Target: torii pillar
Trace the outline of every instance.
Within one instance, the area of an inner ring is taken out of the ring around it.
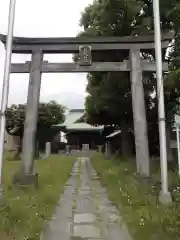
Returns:
[[[129,55],[131,66],[131,90],[132,94],[133,116],[134,124],[135,142],[136,156],[137,172],[142,176],[148,177],[150,174],[150,167],[149,148],[148,143],[147,124],[145,108],[145,104],[144,93],[142,78],[142,71],[141,67],[140,50],[138,49],[133,49],[131,50],[130,51],[130,57]]]
[[[41,83],[41,73],[43,58],[43,54],[41,50],[37,50],[32,52],[31,64],[30,71],[29,85],[28,89],[27,106],[25,120],[24,128],[23,141],[22,151],[21,168],[21,175],[22,179],[19,180],[22,181],[22,184],[31,184],[37,181],[37,175],[34,170],[34,159],[36,136],[37,125],[38,115],[38,110],[40,93]]]

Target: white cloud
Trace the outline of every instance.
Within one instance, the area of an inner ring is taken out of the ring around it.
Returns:
[[[92,2],[92,0],[80,0],[76,1],[68,0],[17,0],[16,9],[16,13],[14,31],[14,36],[31,37],[75,37],[80,30],[79,24],[80,15],[86,6]],[[55,100],[65,102],[70,105],[76,107],[76,98],[77,100],[77,107],[83,106],[86,85],[87,83],[86,78],[86,74],[79,73],[65,74],[43,74],[42,78],[41,97],[41,101]],[[28,74],[11,74],[10,83],[9,104],[25,102],[27,97],[28,82],[29,78]],[[7,34],[8,16],[9,0],[1,0],[0,15],[0,33]],[[53,62],[72,62],[72,55],[57,55],[45,55],[43,59]],[[2,88],[3,73],[4,65],[4,54],[5,56],[4,46],[0,43],[0,88]],[[12,62],[22,62],[30,60],[30,55],[17,55],[13,54],[12,58]]]

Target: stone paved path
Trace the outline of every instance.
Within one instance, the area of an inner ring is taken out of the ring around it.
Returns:
[[[50,222],[46,224],[45,229],[41,237],[41,240],[111,240],[129,240],[131,239],[126,228],[123,224],[121,218],[117,209],[111,203],[108,199],[106,191],[101,185],[96,173],[93,168],[88,158],[79,158],[73,168],[71,176],[66,185],[64,189],[64,194],[62,194],[58,205],[55,210],[55,212]]]

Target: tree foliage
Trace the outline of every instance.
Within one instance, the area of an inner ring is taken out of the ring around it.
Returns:
[[[85,10],[82,15],[80,23],[84,30],[80,35],[91,36],[115,36],[138,35],[152,34],[154,28],[153,15],[153,9],[152,0],[127,0],[96,0],[93,4],[89,5]],[[125,119],[130,122],[132,122],[132,116],[131,93],[129,76],[125,73],[93,73],[88,75],[88,84],[87,91],[89,94],[86,101],[86,106],[89,122],[101,124],[121,124],[121,121]],[[160,0],[161,18],[161,28],[166,31],[174,30],[174,31],[178,32],[177,28],[179,28],[179,8],[180,0],[175,0],[171,1],[165,0]],[[165,93],[167,118],[171,120],[177,105],[177,95],[172,86],[174,71],[172,71],[170,78],[166,78],[166,95]],[[157,106],[151,96],[151,95],[156,89],[156,78],[151,74],[146,74],[143,79],[148,79],[148,81],[144,81],[145,95],[147,106],[147,112],[151,112],[153,107]],[[94,60],[106,61],[121,61],[128,58],[128,51],[119,51],[113,52],[94,54]],[[154,50],[147,52],[142,52],[142,58],[149,58],[154,59]],[[174,53],[170,55],[170,59],[176,53],[175,48],[171,50]],[[165,57],[165,50],[163,53],[163,60]],[[158,98],[158,93],[156,95]]]
[[[59,104],[58,105],[55,101],[51,101],[48,103],[41,103],[39,104],[38,117],[38,130],[43,130],[48,129],[53,125],[64,122],[64,114],[65,108]],[[20,135],[22,138],[23,133],[25,118],[25,114],[27,106],[27,104],[20,104],[18,105],[12,105],[11,107],[7,108],[6,115],[6,129],[9,134],[16,135]]]
[[[114,36],[143,35],[152,34],[154,30],[153,4],[151,0],[95,0],[92,4],[86,7],[81,17],[80,24],[83,30],[78,36]],[[114,125],[123,126],[124,122],[128,123],[129,127],[133,128],[132,119],[132,103],[130,78],[127,73],[120,72],[118,73],[94,73],[88,74],[88,84],[87,89],[88,95],[86,101],[86,116],[88,121],[93,124]],[[169,49],[168,60],[170,64],[169,72],[166,76],[164,81],[165,87],[165,100],[166,122],[170,125],[174,119],[174,115],[177,111],[178,107],[180,68],[180,59],[179,55],[180,47],[180,0],[160,0],[161,29],[166,32],[170,31],[174,31],[174,46]],[[145,73],[143,76],[145,95],[146,111],[148,123],[148,129],[152,136],[157,136],[155,141],[157,145],[158,137],[158,104],[159,94],[156,89],[156,75],[151,73]],[[124,50],[115,52],[111,51],[102,53],[93,53],[93,61],[122,61],[128,58],[129,52]],[[155,51],[153,50],[141,52],[142,59],[148,59],[155,60]],[[167,59],[167,53],[165,49],[163,52],[163,59]]]

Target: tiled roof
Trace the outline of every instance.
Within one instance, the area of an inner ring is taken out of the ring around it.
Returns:
[[[67,130],[71,130],[71,131],[75,130],[84,131],[99,131],[103,129],[105,127],[101,126],[92,126],[86,123],[73,123],[75,124],[71,124],[67,126]]]
[[[70,110],[66,117],[65,122],[61,124],[56,125],[55,127],[66,127],[67,130],[76,131],[76,130],[81,131],[99,131],[103,129],[105,127],[101,126],[95,127],[90,125],[86,123],[76,123],[79,119],[83,117],[84,113],[84,110],[82,109],[72,109],[74,110]]]
[[[107,136],[106,138],[110,138],[115,136],[121,133],[121,130],[117,130],[119,131],[116,131]]]
[[[69,125],[74,123],[80,119],[84,114],[84,110],[80,109],[72,109],[74,110],[70,110],[68,114],[66,115],[64,123],[56,125],[57,126],[67,126],[65,127],[69,126]]]

